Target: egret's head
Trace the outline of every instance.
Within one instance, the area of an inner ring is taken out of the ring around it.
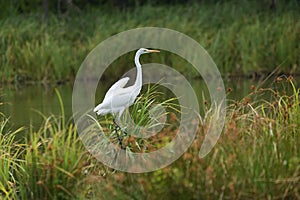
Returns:
[[[137,54],[141,55],[142,54],[148,53],[161,52],[158,50],[151,50],[144,48],[140,48],[137,52]]]

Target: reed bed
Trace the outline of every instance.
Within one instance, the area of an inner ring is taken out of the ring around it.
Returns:
[[[299,125],[300,115],[300,89],[296,86],[292,77],[279,77],[275,80],[272,88],[265,88],[261,86],[251,86],[252,92],[240,100],[232,100],[228,101],[226,125],[217,144],[207,157],[199,160],[198,153],[211,115],[208,103],[203,103],[203,107],[206,112],[206,117],[201,119],[197,137],[187,152],[171,165],[155,172],[140,174],[131,174],[115,171],[104,166],[100,163],[87,152],[78,136],[73,122],[64,119],[64,113],[63,106],[61,106],[61,116],[47,116],[41,115],[45,120],[37,130],[29,127],[13,130],[9,124],[9,119],[1,113],[0,124],[0,199],[148,199],[206,199],[252,199],[297,199],[300,194],[300,129]],[[169,129],[170,133],[159,136],[161,140],[171,138],[173,129]],[[140,98],[145,99],[152,103],[151,96],[146,94]],[[129,143],[124,142],[124,145],[129,145],[129,150],[134,151],[134,147]],[[269,98],[257,98],[266,94]],[[145,117],[139,118],[145,124]],[[61,105],[62,99],[57,92]]]
[[[50,14],[48,24],[44,23],[41,19],[42,13],[31,13],[11,16],[0,19],[1,31],[0,50],[1,54],[0,59],[0,82],[46,81],[63,81],[72,80],[86,55],[99,43],[114,34],[133,28],[151,26],[170,28],[179,31],[188,35],[200,43],[211,55],[223,75],[239,75],[264,74],[272,72],[279,65],[278,73],[285,72],[299,74],[299,48],[300,38],[299,5],[299,1],[278,2],[276,10],[268,10],[256,1],[230,1],[214,4],[209,3],[171,6],[155,6],[148,4],[124,11],[106,9],[106,7],[94,8],[85,8],[80,11],[75,11],[63,16]],[[190,76],[195,76],[195,73],[190,71],[190,66],[180,58],[167,54],[160,54],[155,61],[169,65]],[[127,58],[120,61],[121,66],[133,66],[132,61]],[[111,74],[119,74],[125,68],[116,68]]]
[[[106,184],[106,189],[99,189],[104,182],[99,183],[96,193],[100,196],[111,195],[117,199],[171,199],[175,198],[180,199],[294,199],[299,198],[300,174],[300,151],[299,147],[300,139],[299,124],[300,104],[299,99],[300,89],[296,87],[290,78],[278,78],[275,86],[285,87],[285,92],[280,92],[276,89],[251,86],[251,93],[239,101],[230,101],[227,110],[226,126],[217,144],[207,157],[201,159],[197,157],[203,138],[203,134],[207,128],[210,119],[209,106],[204,104],[208,111],[207,118],[202,120],[207,122],[200,124],[197,138],[186,153],[172,165],[161,170],[146,174],[126,174],[120,172],[112,175]],[[266,101],[256,97],[267,94],[270,100]]]

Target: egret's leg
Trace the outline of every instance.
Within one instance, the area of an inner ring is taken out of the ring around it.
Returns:
[[[115,116],[114,115],[113,121],[115,125],[117,137],[119,142],[119,144],[121,148],[121,149],[125,150],[126,149],[123,145],[122,139],[118,133],[117,129],[118,131],[118,129],[121,130],[122,134],[123,132],[125,136],[129,135],[117,124]],[[124,109],[121,109],[118,114],[118,121],[122,121],[120,119],[122,114],[124,111]]]
[[[125,150],[126,149],[123,145],[122,139],[119,134],[118,131],[119,130],[123,130],[121,128],[116,122],[115,118],[113,118],[113,121],[115,125],[115,132],[117,136],[118,141],[121,148],[121,149]]]
[[[113,120],[115,127],[120,128],[116,121],[115,117],[114,116]]]
[[[124,112],[125,108],[122,108],[119,112],[118,117],[118,121],[121,121],[121,117],[123,112]],[[121,128],[121,129],[124,133],[126,135],[128,134]]]
[[[126,137],[128,135],[126,131],[121,128],[117,123],[115,118],[113,118],[113,121],[116,127],[121,130],[124,134]],[[118,121],[120,121],[120,114],[118,117]]]
[[[117,138],[119,143],[119,145],[122,150],[125,150],[126,149],[123,144],[122,139],[118,133],[115,134],[117,134]]]

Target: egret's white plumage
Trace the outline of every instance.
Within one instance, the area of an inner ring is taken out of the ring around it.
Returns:
[[[151,50],[143,48],[141,48],[136,52],[134,61],[137,69],[137,74],[136,78],[135,83],[131,86],[124,88],[127,83],[128,83],[130,77],[126,77],[121,79],[112,85],[106,94],[103,101],[98,105],[94,108],[94,113],[95,112],[99,115],[104,115],[110,113],[114,114],[118,114],[118,118],[120,118],[125,109],[134,103],[135,100],[139,93],[140,93],[142,85],[142,70],[141,65],[139,61],[139,59],[142,54],[154,52],[160,52],[157,50]]]

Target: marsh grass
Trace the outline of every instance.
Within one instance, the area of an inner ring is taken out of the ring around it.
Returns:
[[[16,186],[17,182],[14,176],[14,169],[19,169],[20,167],[20,163],[19,156],[21,152],[21,149],[19,144],[15,142],[15,138],[17,134],[21,132],[23,128],[20,128],[16,130],[10,130],[9,123],[9,119],[5,117],[1,112],[0,115],[0,197],[2,196],[3,198],[8,199],[12,198],[14,195],[16,191]]]
[[[296,87],[291,77],[287,78],[281,78],[281,82],[276,82],[274,86],[282,84],[286,92],[282,93],[271,88],[251,88],[253,92],[241,100],[230,103],[227,110],[226,126],[217,144],[207,157],[199,160],[198,155],[207,125],[210,121],[211,114],[207,114],[200,124],[199,131],[195,141],[186,153],[172,165],[160,170],[150,173],[137,175],[131,174],[116,173],[110,178],[114,183],[111,189],[117,186],[118,190],[113,190],[116,196],[120,195],[127,196],[127,199],[136,198],[140,195],[144,198],[155,198],[172,199],[175,195],[177,199],[247,199],[267,199],[297,199],[300,193],[299,189],[300,183],[299,177],[300,173],[300,151],[299,146],[300,142],[299,121],[299,93],[300,89]],[[266,95],[270,96],[270,101],[255,98],[260,95]],[[210,105],[204,105],[208,111]],[[135,193],[132,191],[140,191]]]
[[[81,186],[77,185],[78,181],[83,177],[83,170],[89,167],[85,150],[81,142],[77,137],[76,129],[71,125],[65,129],[61,129],[61,125],[57,123],[56,119],[52,117],[49,117],[43,126],[42,129],[36,132],[32,130],[29,139],[24,142],[28,144],[24,151],[24,162],[21,166],[22,170],[17,175],[19,182],[18,189],[19,187],[21,199],[31,198],[38,199],[42,198],[59,199],[74,198],[77,194],[77,190],[81,190]]]
[[[86,176],[87,171],[92,167],[91,160],[92,160],[83,145],[77,134],[76,128],[73,123],[67,122],[65,119],[63,103],[61,96],[58,90],[56,90],[57,96],[59,100],[61,108],[61,117],[53,116],[41,116],[44,118],[44,122],[38,130],[31,129],[27,134],[29,134],[24,143],[24,151],[22,155],[24,162],[20,163],[20,169],[16,174],[18,181],[17,187],[19,191],[18,196],[24,199],[72,199],[85,194],[87,185],[81,185],[79,184]]]
[[[297,199],[300,194],[300,155],[299,98],[300,90],[296,85],[292,77],[278,77],[271,88],[258,87],[251,86],[252,92],[242,99],[228,102],[226,121],[226,126],[216,146],[205,158],[199,159],[198,154],[212,114],[207,113],[201,123],[195,140],[187,152],[170,166],[154,172],[142,174],[129,174],[108,169],[87,153],[84,147],[76,134],[76,128],[73,123],[63,119],[63,114],[59,116],[43,116],[44,121],[40,128],[35,130],[32,128],[12,130],[9,125],[8,119],[1,115],[0,131],[0,199],[7,199],[134,199],[171,199],[175,197],[179,199],[253,199]],[[164,131],[164,137],[172,137],[173,128]],[[23,134],[29,136],[23,140],[16,140],[16,134]],[[152,102],[147,94],[139,98]],[[255,98],[258,96],[267,94],[269,99]],[[135,151],[134,143],[128,144],[131,151]],[[204,103],[204,110],[209,112],[209,105]],[[147,120],[142,118],[141,124],[146,124]],[[140,106],[131,110],[141,110]],[[143,106],[143,101],[139,100]]]
[[[31,80],[42,80],[46,82],[52,80],[72,80],[86,55],[100,42],[119,32],[138,27],[153,26],[170,28],[185,33],[200,43],[208,51],[219,68],[222,74],[237,75],[248,75],[254,73],[265,73],[272,72],[275,66],[281,65],[278,72],[298,73],[299,61],[299,50],[297,46],[300,42],[299,30],[300,24],[298,19],[299,5],[298,1],[278,2],[276,11],[265,11],[258,2],[240,1],[231,1],[215,4],[204,3],[200,5],[153,6],[149,4],[122,12],[116,11],[110,11],[104,8],[89,8],[73,15],[61,17],[51,14],[48,25],[42,23],[40,19],[41,13],[13,16],[0,20],[1,30],[0,52],[2,52],[0,59],[1,70],[0,75],[1,81],[15,81],[19,82]],[[158,55],[155,61],[172,66],[188,76],[197,76],[195,72],[190,70],[190,66],[180,58],[163,53]],[[132,66],[132,60],[127,58],[120,61],[122,66]],[[122,74],[122,68],[116,68],[110,75]]]
[[[63,102],[58,91],[56,90],[61,106],[61,116],[56,116],[52,115],[48,116],[40,115],[45,120],[39,129],[35,129],[31,127],[25,129],[21,128],[11,132],[7,126],[9,120],[1,116],[0,133],[0,150],[1,154],[0,159],[0,197],[7,199],[72,199],[86,195],[88,184],[81,185],[80,182],[87,179],[87,174],[90,169],[94,167],[95,162],[87,152],[77,135],[76,129],[73,123],[67,122],[64,118]],[[14,139],[17,133],[22,134],[23,138],[18,135],[18,140]],[[101,167],[96,168],[100,171]]]

